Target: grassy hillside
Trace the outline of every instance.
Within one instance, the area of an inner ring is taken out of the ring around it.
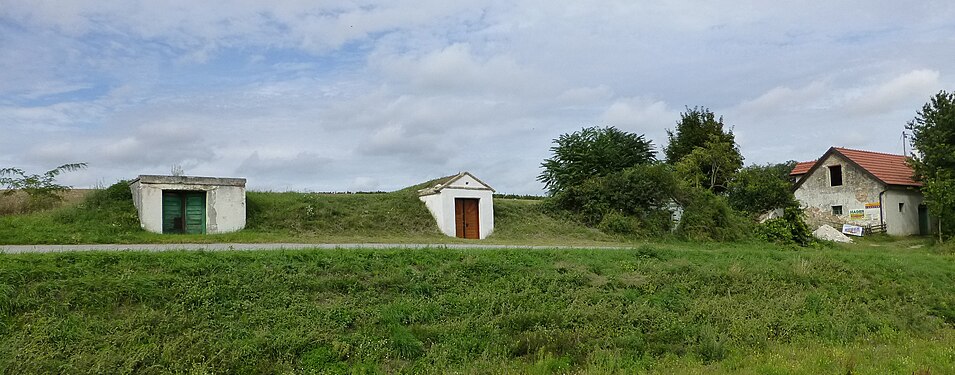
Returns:
[[[469,243],[465,241],[447,237],[440,233],[433,218],[411,188],[389,193],[373,194],[336,194],[247,192],[247,229],[236,233],[213,235],[163,235],[148,233],[140,229],[130,193],[125,184],[117,184],[107,189],[92,191],[80,202],[51,210],[29,214],[0,216],[0,244],[151,243],[268,242],[301,242],[324,243],[359,242],[397,243]],[[540,209],[540,201],[509,199],[495,199],[495,234],[481,243],[591,245],[618,243],[622,240],[588,228],[571,221],[549,216]]]
[[[631,373],[642,371],[658,373],[933,373],[955,373],[955,257],[927,248],[911,249],[886,242],[845,248],[794,250],[750,245],[655,245],[626,250],[321,250],[243,252],[87,253],[0,255],[0,361],[0,373],[450,373]]]

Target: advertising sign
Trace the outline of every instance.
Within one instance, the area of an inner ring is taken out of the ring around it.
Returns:
[[[855,236],[859,236],[859,237],[863,236],[863,227],[848,224],[844,224],[843,226],[842,233]]]
[[[861,220],[865,219],[865,210],[859,209],[857,210],[851,210],[849,211],[850,219],[855,220]]]

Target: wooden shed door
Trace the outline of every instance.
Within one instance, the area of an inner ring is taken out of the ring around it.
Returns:
[[[162,233],[183,233],[183,222],[182,201],[182,197],[179,192],[163,191],[162,196]]]
[[[185,233],[192,234],[201,234],[205,233],[205,192],[188,192],[184,194],[185,196],[185,203],[184,207],[185,217]]]
[[[479,214],[479,199],[473,198],[455,198],[456,237],[470,239],[480,239]]]
[[[162,229],[163,233],[177,233],[200,234],[205,233],[205,192],[163,191],[162,198]]]

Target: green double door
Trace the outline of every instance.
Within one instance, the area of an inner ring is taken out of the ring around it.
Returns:
[[[163,191],[163,200],[162,204],[163,218],[163,233],[175,233],[202,234],[206,232],[205,218],[206,218],[206,192],[184,191]]]

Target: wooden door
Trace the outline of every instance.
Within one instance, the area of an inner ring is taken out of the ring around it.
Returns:
[[[479,199],[473,198],[455,198],[455,205],[456,237],[470,239],[480,239],[479,208]]]
[[[201,234],[205,233],[205,192],[188,192],[183,195],[185,196],[184,203],[184,232],[188,234]]]
[[[183,222],[182,197],[180,193],[168,191],[162,191],[162,233],[183,233]]]
[[[919,205],[918,208],[919,230],[920,235],[930,235],[928,210],[926,205]]]
[[[163,191],[162,196],[162,233],[177,233],[202,234],[206,232],[205,227],[205,218],[206,214],[205,201],[205,192]]]

